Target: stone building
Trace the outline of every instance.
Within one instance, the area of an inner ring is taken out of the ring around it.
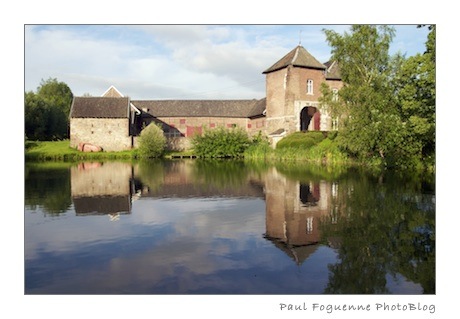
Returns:
[[[112,86],[100,97],[75,97],[71,106],[70,119],[70,139],[72,147],[87,143],[99,146],[108,151],[125,150],[135,147],[137,137],[145,126],[153,122],[160,124],[169,142],[170,148],[181,150],[189,147],[190,137],[196,134],[202,134],[203,130],[219,127],[231,128],[236,127],[244,129],[249,135],[262,134],[269,137],[273,146],[287,134],[298,131],[315,130],[328,131],[338,124],[320,105],[318,100],[321,95],[320,88],[322,83],[326,83],[334,90],[338,90],[343,86],[338,65],[334,62],[320,63],[303,47],[299,45],[262,73],[266,75],[266,98],[247,100],[132,100],[125,96]]]

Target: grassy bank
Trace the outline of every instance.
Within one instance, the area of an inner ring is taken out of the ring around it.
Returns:
[[[60,141],[25,141],[25,161],[67,161],[98,160],[129,160],[138,159],[138,155],[135,149],[132,150],[115,152],[82,152],[70,147],[69,139]],[[166,158],[171,158],[175,156],[188,156],[190,157],[194,155],[192,150],[180,152],[166,152],[164,156]]]
[[[321,132],[312,132],[306,133],[298,132],[285,137],[280,141],[275,149],[269,146],[268,143],[261,143],[252,146],[247,149],[244,155],[245,159],[252,160],[262,160],[275,162],[290,161],[300,161],[324,165],[350,165],[357,164],[345,154],[341,152],[333,138],[329,138]]]
[[[84,153],[70,147],[69,140],[64,140],[60,141],[26,141],[25,146],[25,161],[69,161],[92,160],[124,159],[132,159],[136,157],[134,151],[108,152],[104,152]]]
[[[350,162],[345,155],[341,153],[335,143],[330,139],[325,137],[321,134],[294,134],[283,139],[281,144],[275,149],[272,149],[267,142],[260,142],[251,145],[241,156],[249,160],[280,161],[303,161],[314,162],[318,164],[346,164]],[[92,153],[82,152],[70,147],[69,139],[61,141],[26,141],[25,146],[25,159],[28,161],[70,161],[93,160],[129,160],[138,158],[136,150],[123,151],[117,152],[96,152]],[[163,156],[166,158],[171,158],[175,156],[195,156],[193,149],[181,152],[168,152]]]

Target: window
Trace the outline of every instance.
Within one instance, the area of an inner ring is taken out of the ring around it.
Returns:
[[[307,82],[307,94],[313,94],[313,81],[312,79],[308,79]]]
[[[333,101],[338,101],[338,89],[334,88],[333,90],[332,88],[332,95],[333,93],[332,100]]]
[[[186,124],[186,119],[180,119],[180,124]]]

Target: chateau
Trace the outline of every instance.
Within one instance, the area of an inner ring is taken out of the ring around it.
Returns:
[[[112,86],[100,97],[74,97],[70,113],[70,143],[72,148],[86,143],[98,146],[107,151],[127,150],[136,147],[136,141],[143,127],[153,122],[160,124],[169,143],[169,148],[180,150],[190,147],[190,137],[202,133],[204,129],[212,129],[218,127],[239,127],[245,130],[251,135],[262,134],[268,137],[273,146],[288,133],[311,130],[328,131],[336,128],[337,123],[320,104],[318,100],[321,95],[320,88],[322,83],[327,83],[334,93],[343,87],[339,68],[336,62],[321,63],[303,47],[299,45],[262,73],[266,75],[266,98],[255,100],[134,100],[124,95]]]

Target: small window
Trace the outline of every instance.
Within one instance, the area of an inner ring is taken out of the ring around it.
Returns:
[[[307,82],[307,94],[313,94],[313,81],[312,79],[308,79]]]
[[[180,119],[180,124],[185,124],[186,123],[186,119]]]
[[[332,101],[338,101],[338,89],[334,88],[333,90],[332,88],[332,95],[333,93],[332,97]]]

